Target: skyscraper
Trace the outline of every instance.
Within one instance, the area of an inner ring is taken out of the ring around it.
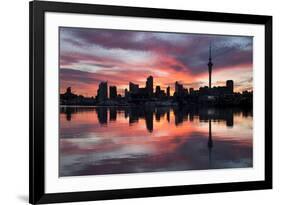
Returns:
[[[183,85],[181,84],[177,81],[175,83],[175,92],[176,96],[182,96],[183,94],[184,88],[183,90]]]
[[[99,101],[102,101],[107,100],[108,96],[108,91],[107,82],[101,82],[99,85],[99,87],[97,93],[97,97]]]
[[[168,86],[166,90],[167,97],[170,97],[170,86]]]
[[[129,93],[127,87],[124,92],[125,98],[128,98],[129,97]]]
[[[228,90],[230,93],[231,95],[233,93],[234,85],[234,84],[233,80],[227,80],[226,82],[226,86]]]
[[[213,66],[211,54],[211,45],[210,43],[209,52],[209,61],[207,65],[208,65],[209,77],[209,88],[211,88],[212,84],[211,85],[212,81],[211,83],[212,77],[212,66]]]
[[[68,87],[66,91],[67,94],[73,93],[71,91],[71,87]]]
[[[178,93],[179,91],[179,84],[177,80],[175,83],[175,92]]]
[[[161,87],[158,85],[156,86],[155,97],[160,97],[161,93]]]
[[[115,86],[111,86],[110,85],[109,90],[110,99],[115,99],[117,96],[117,87]]]
[[[138,93],[139,87],[139,85],[137,84],[135,84],[131,82],[129,82],[129,89],[130,93],[134,93],[134,94]]]
[[[151,97],[153,96],[153,78],[154,77],[150,76],[147,78],[146,85],[146,89],[150,98]]]

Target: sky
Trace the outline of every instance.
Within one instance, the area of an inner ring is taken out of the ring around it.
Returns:
[[[253,80],[252,76],[253,64],[253,38],[249,36],[234,36],[180,33],[148,32],[105,29],[61,27],[59,31],[60,67],[60,93],[64,93],[67,87],[71,87],[74,93],[86,96],[96,96],[99,82],[107,81],[109,86],[116,85],[118,93],[123,95],[125,88],[129,88],[129,82],[133,82],[144,88],[146,79],[151,74],[154,78],[154,88],[159,84],[162,90],[170,86],[173,94],[175,81],[182,83],[187,88],[191,87],[197,89],[202,86],[208,86],[208,69],[209,47],[212,46],[212,59],[213,65],[212,86],[224,86],[226,80],[234,80],[234,89],[237,93],[246,90],[251,91]]]

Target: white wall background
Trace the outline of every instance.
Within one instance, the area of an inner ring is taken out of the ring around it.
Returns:
[[[7,0],[0,3],[1,7],[0,18],[1,27],[0,36],[0,153],[0,204],[27,204],[28,200],[28,94],[28,71],[28,48],[29,44],[28,21],[28,0],[17,0],[11,1]],[[72,2],[81,2],[101,4],[164,8],[209,11],[243,13],[273,15],[273,65],[274,79],[273,83],[274,91],[274,168],[274,190],[228,193],[208,194],[150,198],[132,199],[78,203],[82,204],[110,205],[151,204],[214,204],[219,205],[223,204],[234,205],[247,203],[250,204],[277,204],[281,200],[280,187],[281,189],[280,171],[281,142],[279,116],[281,112],[280,106],[281,102],[280,93],[281,84],[279,79],[281,76],[281,64],[280,60],[281,50],[281,11],[279,1],[275,0],[258,1],[244,0],[189,0],[156,0],[152,1],[136,0],[72,0]]]

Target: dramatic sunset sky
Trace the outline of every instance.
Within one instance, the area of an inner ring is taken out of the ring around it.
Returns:
[[[252,90],[253,48],[253,38],[251,37],[191,34],[167,33],[113,30],[76,28],[70,28],[62,27],[60,30],[60,92],[64,93],[67,87],[71,86],[74,93],[86,96],[96,96],[98,85],[101,81],[107,81],[109,85],[116,85],[118,90],[118,94],[124,94],[124,89],[129,87],[129,82],[137,83],[144,88],[146,79],[151,74],[154,78],[154,90],[156,85],[160,85],[162,89],[171,86],[171,93],[173,93],[175,81],[179,81],[187,88],[192,87],[196,89],[202,86],[208,85],[208,66],[207,68],[210,42],[212,45],[213,72],[212,79],[212,86],[218,86],[225,85],[225,81],[230,79],[234,80],[234,88],[237,93],[246,90]]]

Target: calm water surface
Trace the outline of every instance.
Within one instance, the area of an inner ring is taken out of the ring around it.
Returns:
[[[215,169],[224,168],[239,168],[252,167],[253,156],[252,143],[252,112],[238,109],[182,108],[176,107],[172,108],[166,107],[122,107],[60,107],[60,161],[59,170],[60,176],[68,176],[91,175],[126,173],[168,171]]]

